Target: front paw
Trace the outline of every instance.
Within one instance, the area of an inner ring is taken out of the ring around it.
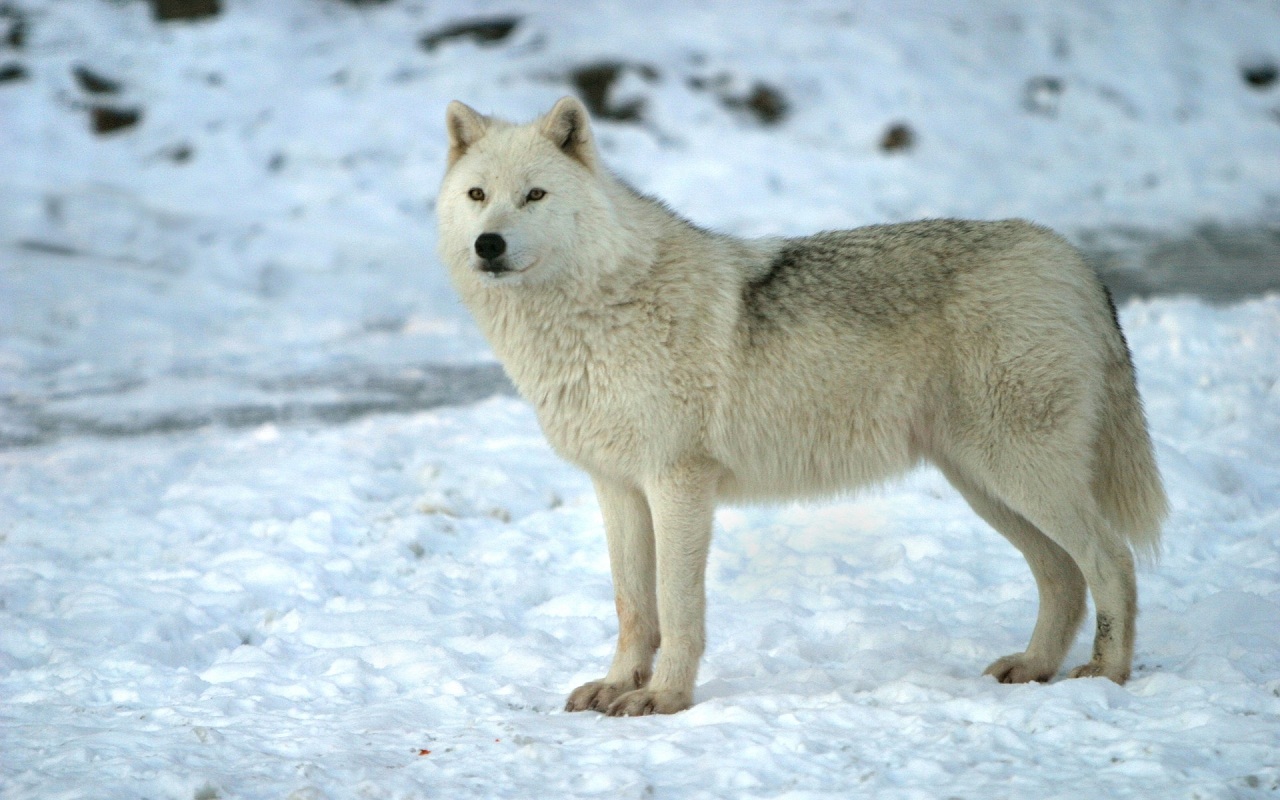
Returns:
[[[672,714],[689,708],[693,704],[691,692],[668,690],[654,690],[646,688],[627,692],[616,699],[608,706],[606,712],[610,716],[640,716],[656,714]]]
[[[565,711],[574,712],[587,710],[606,711],[615,700],[636,688],[634,684],[624,683],[613,683],[602,681],[593,681],[585,684],[572,691],[565,705]]]

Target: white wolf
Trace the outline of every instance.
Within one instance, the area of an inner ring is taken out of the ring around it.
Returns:
[[[616,652],[608,674],[571,692],[566,708],[626,715],[675,712],[690,707],[704,641],[705,568],[716,503],[832,495],[903,472],[924,460],[936,464],[979,515],[1023,552],[1037,581],[1041,608],[1027,651],[999,658],[986,671],[1002,682],[1045,681],[1056,674],[1084,615],[1087,588],[1095,599],[1097,624],[1092,659],[1069,674],[1124,681],[1130,676],[1137,600],[1132,549],[1154,555],[1166,506],[1127,349],[1107,292],[1074,249],[1054,233],[1023,221],[977,222],[940,220],[821,233],[807,238],[746,241],[702,230],[623,184],[600,163],[585,107],[568,96],[535,123],[519,126],[485,116],[456,101],[448,107],[449,157],[438,201],[439,251],[453,281],[557,452],[590,473],[602,508],[620,624]]]

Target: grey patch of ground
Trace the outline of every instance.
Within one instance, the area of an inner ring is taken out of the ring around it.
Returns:
[[[1116,229],[1089,232],[1076,237],[1076,242],[1093,262],[1119,302],[1135,297],[1182,294],[1195,296],[1216,304],[1228,303],[1271,292],[1280,292],[1280,225],[1279,221],[1251,226],[1228,227],[1215,224],[1203,224],[1184,236],[1170,237],[1144,230]]]
[[[498,395],[514,395],[514,389],[498,364],[489,363],[469,365],[421,365],[407,378],[403,369],[385,375],[377,372],[297,375],[254,384],[256,400],[180,408],[148,408],[143,411],[112,410],[110,401],[88,407],[78,401],[90,398],[101,399],[102,389],[69,396],[21,401],[0,396],[0,450],[44,444],[66,436],[86,435],[113,438],[172,433],[212,426],[241,428],[272,424],[338,424],[377,413],[408,413],[442,406],[467,404]],[[114,394],[146,393],[146,383],[122,382]]]

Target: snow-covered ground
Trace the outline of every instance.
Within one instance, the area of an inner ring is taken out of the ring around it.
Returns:
[[[504,385],[435,258],[432,203],[444,156],[443,107],[450,98],[520,119],[545,111],[584,65],[619,63],[609,107],[643,101],[636,122],[600,120],[598,134],[612,167],[702,224],[745,235],[791,233],[932,215],[1029,216],[1079,238],[1097,231],[1182,233],[1198,225],[1273,225],[1280,214],[1280,10],[1271,2],[680,3],[390,2],[357,7],[335,0],[229,0],[212,20],[158,24],[144,1],[12,0],[0,6],[0,797],[9,798],[815,797],[1260,798],[1280,794],[1280,300],[1275,294],[1218,308],[1187,297],[1129,301],[1121,308],[1173,505],[1163,563],[1143,574],[1135,678],[1123,688],[1097,679],[1010,688],[978,675],[988,661],[1024,646],[1034,620],[1036,593],[1023,561],[930,470],[871,494],[825,504],[721,511],[711,558],[708,648],[693,709],[668,718],[618,719],[559,711],[568,690],[606,668],[616,627],[599,515],[586,478],[550,454],[527,407],[509,396],[421,412],[442,398],[477,399]],[[420,41],[460,20],[509,16],[520,21],[500,42]],[[141,112],[138,124],[101,136],[91,129],[93,104]],[[756,85],[771,87],[786,103],[782,119],[768,123],[743,106],[774,107]],[[886,153],[882,139],[901,122],[913,144]],[[76,75],[77,67],[120,85],[113,94]]]

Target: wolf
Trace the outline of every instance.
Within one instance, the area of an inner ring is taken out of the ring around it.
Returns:
[[[447,108],[448,157],[437,203],[439,254],[455,286],[557,453],[590,474],[603,516],[619,626],[616,650],[607,674],[570,692],[565,709],[621,715],[669,714],[690,707],[705,640],[705,572],[716,504],[826,497],[890,478],[926,461],[936,465],[977,514],[1023,553],[1035,578],[1041,605],[1027,649],[995,660],[985,671],[1003,683],[1047,681],[1058,672],[1085,613],[1087,590],[1097,609],[1092,658],[1069,676],[1103,676],[1121,684],[1131,675],[1137,602],[1134,556],[1155,556],[1167,504],[1135,382],[1134,368],[1108,292],[1075,249],[1057,234],[1025,221],[932,220],[819,233],[808,237],[747,240],[703,230],[616,178],[601,162],[588,113],[579,99],[564,97],[542,118],[521,126],[482,114],[455,100]]]

